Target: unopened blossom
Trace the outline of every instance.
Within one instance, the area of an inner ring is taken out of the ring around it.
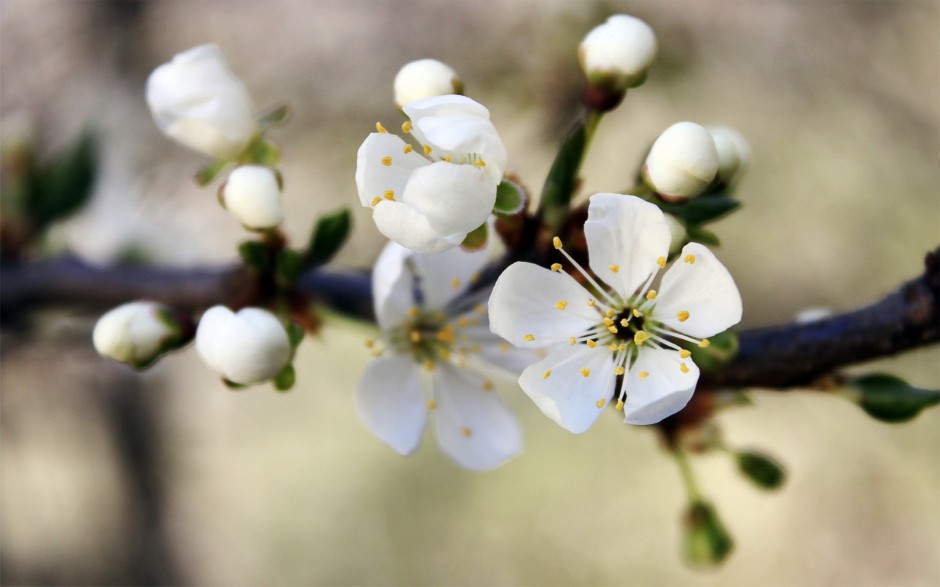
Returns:
[[[361,206],[372,208],[375,225],[386,237],[413,251],[427,253],[440,252],[460,244],[469,232],[483,224],[491,213],[507,162],[505,149],[485,107],[464,96],[448,95],[417,100],[406,105],[403,110],[409,118],[402,126],[402,131],[414,140],[409,143],[377,124],[377,131],[369,135],[358,150],[356,181]]]
[[[374,434],[400,454],[409,455],[418,448],[429,417],[433,413],[436,437],[442,450],[462,467],[473,470],[492,469],[518,454],[522,448],[521,430],[512,413],[493,391],[494,383],[487,376],[496,366],[515,375],[534,359],[533,352],[514,348],[489,332],[484,296],[465,296],[487,259],[486,251],[467,252],[459,248],[432,255],[414,253],[395,243],[388,243],[373,269],[373,297],[380,336],[366,342],[376,355],[361,378],[356,391],[356,409],[363,422]]]
[[[463,85],[455,70],[443,62],[433,59],[422,59],[410,62],[401,68],[394,79],[394,93],[396,105],[400,108],[416,100],[437,96],[463,93]]]
[[[646,159],[643,172],[647,181],[659,195],[670,201],[679,201],[699,195],[710,185],[715,178],[719,168],[719,161],[715,143],[710,132],[700,125],[690,122],[680,122],[671,126],[656,139]]]
[[[230,382],[246,385],[256,384],[274,378],[290,361],[292,351],[287,332],[277,317],[265,309],[249,307],[241,309],[236,313],[220,305],[208,309],[201,317],[196,334],[196,349],[205,364]]]
[[[557,236],[554,244],[585,281],[583,286],[556,263],[549,269],[525,262],[514,263],[498,279],[489,302],[491,330],[521,348],[545,348],[549,355],[525,369],[520,378],[520,386],[545,414],[572,433],[586,432],[613,396],[617,398],[617,410],[624,410],[626,423],[653,424],[682,409],[692,396],[700,371],[692,360],[688,345],[708,346],[708,337],[723,331],[740,321],[742,310],[740,295],[729,273],[708,249],[697,243],[687,244],[656,286],[656,278],[666,266],[671,234],[659,208],[638,198],[616,194],[597,194],[590,199],[588,219],[584,228],[593,278],[565,252]]]
[[[648,70],[657,54],[657,42],[654,32],[643,20],[627,15],[613,15],[606,22],[596,27],[587,34],[579,46],[578,53],[580,65],[591,85],[612,92],[621,92],[640,85],[646,80]]]
[[[711,134],[715,144],[719,162],[718,179],[726,183],[731,182],[744,173],[750,161],[750,147],[746,139],[735,129],[725,126],[708,126],[707,129]]]
[[[93,332],[93,343],[97,352],[102,355],[137,368],[145,367],[156,359],[160,354],[177,346],[184,338],[184,328],[165,305],[149,301],[135,301],[113,308],[98,319]]]
[[[217,159],[231,159],[240,155],[259,131],[255,116],[255,107],[242,81],[231,72],[219,48],[213,44],[201,45],[176,55],[171,61],[156,68],[147,79],[146,98],[156,123],[164,134],[189,148]]]
[[[221,199],[226,209],[230,212],[248,229],[261,230],[273,228],[279,225],[284,219],[284,213],[281,203],[281,188],[276,172],[268,167],[257,165],[243,165],[233,170],[221,190]]]

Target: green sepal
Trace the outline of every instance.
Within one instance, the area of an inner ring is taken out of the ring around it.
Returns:
[[[786,475],[783,466],[770,456],[761,453],[750,451],[742,451],[733,453],[739,471],[759,488],[769,490],[777,489],[784,483]]]
[[[894,423],[909,421],[919,414],[923,409],[940,403],[940,391],[913,387],[900,378],[886,374],[873,374],[856,378],[847,384],[859,392],[857,402],[870,416],[883,422]]]
[[[27,215],[37,230],[41,230],[53,222],[63,219],[80,209],[90,198],[97,173],[97,162],[96,143],[92,134],[86,130],[64,153],[43,164],[34,164],[29,170],[29,177],[24,206]]]
[[[514,182],[504,178],[497,187],[497,191],[496,200],[493,209],[493,213],[499,216],[511,216],[518,213],[524,209],[526,201],[526,196],[522,187]]]
[[[268,247],[262,242],[249,240],[243,242],[238,245],[238,253],[245,265],[252,270],[262,273],[266,272],[270,266],[270,261],[268,253]]]
[[[258,120],[258,127],[263,131],[269,127],[283,124],[289,117],[291,113],[289,105],[284,104],[280,104],[262,113]]]
[[[306,262],[310,265],[321,265],[327,263],[336,254],[346,241],[351,231],[352,217],[348,208],[344,208],[336,212],[322,216],[318,219],[312,232],[306,255]]]
[[[488,224],[485,222],[469,233],[467,235],[460,245],[461,248],[467,251],[476,251],[482,249],[486,246],[488,238]]]
[[[253,164],[275,168],[281,159],[281,152],[279,147],[259,136],[251,143],[241,157],[241,163]]]
[[[230,390],[235,391],[240,391],[248,388],[250,386],[234,382],[223,377],[222,381]]]
[[[696,345],[689,348],[692,354],[692,359],[699,368],[706,371],[717,371],[734,358],[738,350],[738,335],[732,330],[727,330],[708,339],[709,345],[704,348]]]
[[[296,350],[304,338],[305,334],[304,328],[300,325],[292,321],[287,324],[286,329],[288,335],[291,348]]]
[[[687,228],[687,239],[691,242],[696,242],[713,246],[720,246],[720,241],[717,235],[711,231],[695,225],[689,225]]]
[[[289,363],[273,378],[272,383],[276,390],[280,392],[285,392],[290,390],[294,385],[296,381],[296,373],[293,364]]]
[[[230,161],[224,160],[215,160],[197,171],[193,178],[198,187],[205,187],[217,178],[220,173],[230,164]]]
[[[690,225],[700,225],[709,223],[729,214],[741,206],[740,202],[732,198],[721,195],[710,195],[690,199],[680,204],[671,204],[660,202],[660,206],[663,211],[674,215]]]
[[[708,567],[720,565],[734,549],[734,541],[723,525],[715,510],[709,503],[700,500],[691,503],[683,519],[684,541],[684,555],[689,564],[696,566]]]
[[[286,248],[278,253],[275,260],[275,271],[277,278],[285,284],[292,284],[302,272],[304,264],[300,253],[292,249]]]
[[[542,189],[539,214],[543,223],[553,230],[560,228],[566,220],[569,206],[577,181],[583,159],[590,141],[590,136],[599,121],[600,113],[592,113],[577,122],[564,140],[556,155],[551,168]]]

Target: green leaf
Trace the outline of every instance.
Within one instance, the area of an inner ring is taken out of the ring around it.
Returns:
[[[95,140],[91,133],[86,131],[72,144],[66,152],[44,164],[38,164],[32,167],[26,194],[25,209],[28,216],[39,231],[54,222],[65,218],[80,209],[90,198],[97,171],[97,158]]]
[[[283,124],[289,117],[291,112],[289,106],[285,104],[281,104],[274,107],[263,113],[258,120],[258,126],[262,131],[272,126]]]
[[[713,507],[709,503],[702,501],[692,502],[683,519],[684,539],[684,553],[687,561],[694,566],[716,566],[723,562],[734,548],[734,542],[730,535],[724,527]]]
[[[758,487],[769,490],[779,488],[785,480],[785,472],[783,467],[775,460],[769,456],[757,452],[747,451],[741,451],[734,454],[739,471]]]
[[[562,226],[566,220],[569,206],[575,188],[582,163],[594,131],[600,119],[600,113],[593,112],[578,121],[566,137],[557,153],[542,189],[539,214],[544,224],[555,230]]]
[[[700,226],[691,225],[687,227],[687,237],[689,241],[696,242],[713,246],[720,246],[720,241],[718,237],[714,232],[700,227]]]
[[[311,265],[321,265],[327,263],[340,249],[350,234],[352,219],[351,214],[348,208],[344,208],[332,214],[321,216],[317,221],[312,234],[306,255],[307,263]]]
[[[488,239],[488,224],[485,222],[469,233],[467,235],[460,245],[461,248],[467,251],[474,251],[479,250],[485,247]]]
[[[290,284],[294,282],[300,274],[303,268],[303,260],[300,254],[296,251],[292,249],[284,249],[277,253],[275,270],[278,278],[285,284]]]
[[[280,392],[285,392],[290,390],[294,385],[296,381],[296,373],[292,364],[288,363],[275,377],[272,382],[276,390]]]
[[[290,343],[291,349],[296,349],[305,337],[305,333],[303,327],[295,322],[289,322],[286,328]]]
[[[211,183],[229,164],[229,161],[217,160],[210,163],[196,172],[194,180],[198,187],[204,187]]]
[[[493,213],[500,216],[510,216],[518,213],[523,210],[526,202],[526,196],[524,191],[521,186],[509,180],[504,179],[497,187],[497,192],[496,201],[493,209]]]
[[[718,370],[728,363],[736,354],[738,350],[738,336],[733,330],[727,330],[708,339],[709,343],[707,347],[693,346],[689,349],[692,353],[692,358],[696,365],[703,370],[712,371]]]
[[[932,390],[913,387],[900,378],[886,374],[873,374],[852,379],[848,384],[859,392],[858,403],[870,416],[884,422],[895,423],[911,420],[925,408],[937,405],[940,401],[940,390]]]
[[[239,244],[238,249],[239,255],[247,267],[258,272],[264,273],[270,268],[270,261],[267,246],[261,242],[257,241],[245,241]]]
[[[669,204],[663,203],[659,204],[663,211],[670,213],[680,218],[690,225],[699,225],[712,222],[732,212],[741,206],[741,202],[729,197],[717,196],[702,196],[691,199],[681,204]]]

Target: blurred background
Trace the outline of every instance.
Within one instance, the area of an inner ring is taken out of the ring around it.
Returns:
[[[754,407],[727,411],[717,418],[731,446],[763,449],[787,465],[789,480],[776,494],[763,493],[745,483],[724,454],[694,459],[700,482],[738,543],[730,559],[718,570],[692,571],[681,563],[679,518],[686,501],[678,473],[650,430],[624,427],[612,411],[585,435],[574,437],[551,423],[512,385],[500,389],[523,423],[527,451],[500,470],[482,474],[464,472],[440,453],[430,435],[416,455],[404,460],[370,435],[353,413],[352,391],[369,356],[362,343],[370,327],[333,318],[299,349],[297,388],[283,396],[262,387],[231,393],[186,349],[141,375],[96,356],[89,339],[96,313],[82,308],[50,308],[2,333],[2,457],[0,467],[0,579],[3,584],[430,585],[940,585],[940,411],[929,411],[911,423],[892,426],[875,422],[851,403],[814,393],[754,391]],[[1,0],[0,5],[0,109],[5,137],[28,132],[51,152],[70,144],[85,127],[97,133],[101,166],[92,203],[47,235],[46,252],[71,250],[92,262],[107,264],[132,252],[158,265],[175,266],[232,262],[244,231],[219,209],[213,188],[198,189],[190,177],[204,162],[159,134],[142,99],[147,74],[178,52],[205,42],[218,43],[260,107],[287,101],[294,117],[270,136],[282,146],[288,235],[301,244],[318,214],[354,205],[355,235],[334,263],[368,268],[383,244],[366,211],[355,204],[355,150],[377,120],[396,121],[390,84],[399,67],[413,58],[435,57],[458,69],[470,96],[487,105],[510,153],[510,167],[537,193],[561,136],[573,120],[582,84],[575,53],[580,37],[615,11],[646,19],[659,36],[660,54],[647,83],[603,122],[584,169],[585,193],[625,189],[644,149],[664,128],[679,120],[732,125],[750,140],[754,160],[737,193],[745,208],[715,226],[724,244],[717,252],[732,272],[745,300],[745,327],[783,322],[807,306],[846,310],[874,301],[917,273],[940,233],[940,4],[934,1],[801,2],[689,1],[612,3],[519,0],[435,1],[241,1]],[[940,387],[936,346],[859,369],[893,371],[920,387]]]

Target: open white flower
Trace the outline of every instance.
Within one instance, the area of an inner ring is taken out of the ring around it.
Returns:
[[[465,96],[447,95],[418,100],[405,105],[404,111],[410,119],[402,125],[402,130],[418,142],[413,145],[386,131],[382,124],[377,124],[378,131],[369,135],[358,150],[356,181],[361,204],[373,209],[373,218],[379,231],[390,239],[413,251],[425,253],[441,252],[460,244],[469,232],[483,224],[491,213],[507,162],[506,151],[492,123],[486,108]]]
[[[173,316],[169,308],[156,302],[146,301],[135,301],[113,308],[98,319],[93,332],[93,344],[99,354],[127,364],[135,368],[141,368],[148,365],[162,353],[179,345],[183,339],[183,328]]]
[[[284,214],[281,200],[281,189],[278,177],[274,170],[268,167],[257,165],[243,165],[233,170],[221,190],[221,199],[228,210],[247,228],[253,230],[262,230],[276,227],[284,220]]]
[[[582,286],[557,263],[550,270],[530,263],[516,262],[499,277],[488,304],[492,331],[524,349],[550,347],[548,356],[527,368],[520,377],[520,386],[546,415],[574,434],[584,432],[592,425],[614,394],[617,375],[621,377],[617,408],[624,410],[626,423],[653,424],[682,409],[691,397],[700,374],[688,351],[675,341],[708,346],[707,338],[721,332],[740,321],[742,310],[740,295],[729,273],[708,249],[697,243],[686,244],[673,266],[663,274],[658,290],[650,289],[658,273],[666,264],[671,234],[659,208],[638,198],[616,194],[596,194],[590,199],[588,219],[584,228],[591,270],[603,283],[594,280],[564,250],[556,236],[555,245],[590,285]]]
[[[269,311],[259,308],[244,308],[235,313],[222,305],[209,308],[201,317],[196,334],[196,349],[205,364],[231,382],[244,385],[253,385],[273,378],[289,363],[291,356],[291,347],[288,335],[282,323]]]
[[[434,59],[421,59],[410,62],[401,68],[394,79],[394,93],[396,105],[400,108],[416,100],[436,96],[463,93],[463,85],[455,70],[442,62]]]
[[[156,68],[147,80],[146,99],[156,123],[167,136],[192,149],[218,159],[231,159],[241,154],[258,131],[254,106],[242,81],[231,72],[220,50],[213,44],[198,46],[174,56],[173,60]]]
[[[468,252],[458,249],[432,255],[413,253],[395,243],[389,243],[380,255],[373,272],[373,295],[377,320],[381,331],[378,341],[367,341],[377,357],[368,366],[356,389],[356,409],[364,424],[377,436],[400,454],[408,455],[418,448],[430,412],[434,414],[436,435],[442,450],[462,467],[473,470],[492,469],[518,454],[522,447],[521,431],[513,415],[492,390],[494,384],[482,374],[494,365],[516,375],[534,359],[533,352],[514,348],[489,332],[485,305],[474,302],[474,296],[457,301],[465,294],[486,261],[486,251]]]

